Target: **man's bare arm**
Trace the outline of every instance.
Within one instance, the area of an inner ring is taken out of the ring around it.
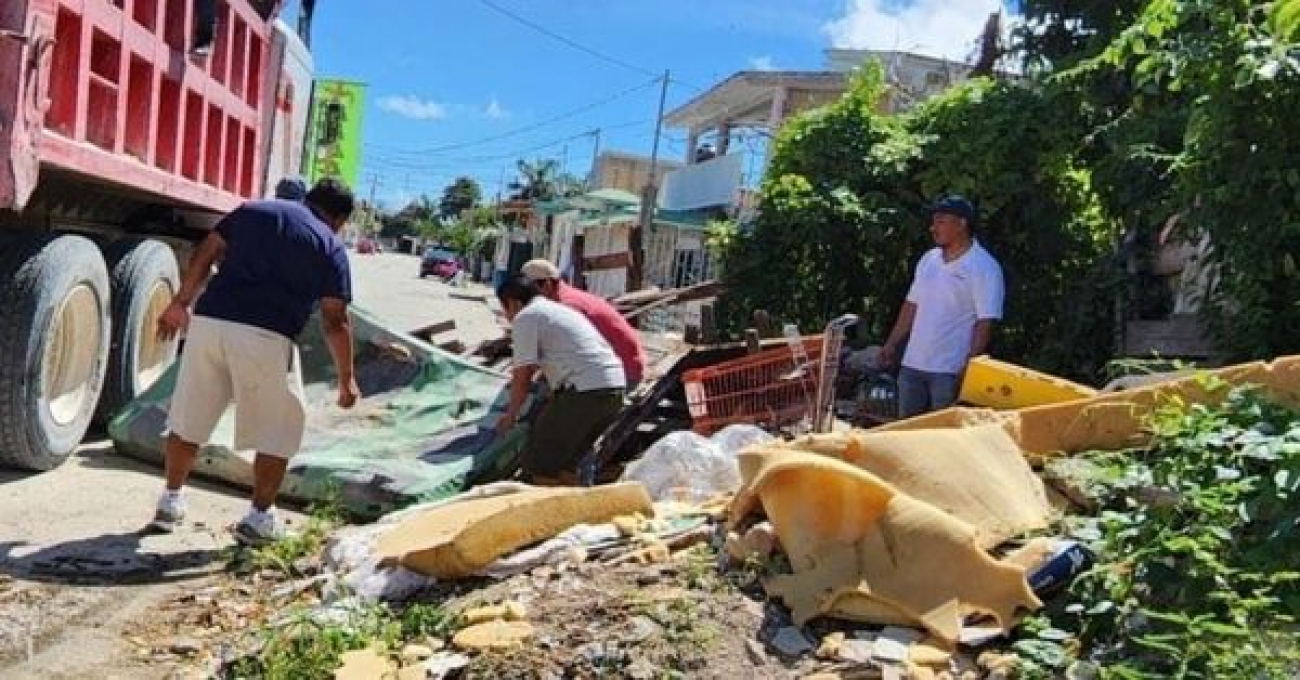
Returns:
[[[990,319],[982,319],[975,322],[972,332],[971,347],[969,357],[974,357],[983,355],[987,353],[991,338],[994,320]]]
[[[516,422],[530,391],[533,379],[538,371],[538,365],[525,365],[513,367],[509,399],[506,409],[497,425],[497,430],[502,431],[508,429]]]
[[[917,311],[917,305],[910,301],[903,304],[895,324],[885,344],[882,348],[881,357],[882,364],[891,365],[897,361],[898,348],[911,332]]]
[[[345,408],[351,407],[360,396],[355,380],[352,331],[346,301],[338,298],[324,298],[320,301],[321,323],[323,332],[338,374],[339,386],[339,405]]]
[[[226,249],[226,241],[215,231],[211,231],[200,244],[192,256],[179,289],[167,307],[157,321],[157,335],[160,340],[168,343],[189,325],[189,308],[206,285],[212,273],[212,267],[223,259]]]

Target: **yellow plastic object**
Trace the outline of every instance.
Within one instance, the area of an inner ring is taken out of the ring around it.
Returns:
[[[1097,390],[1027,368],[981,356],[969,361],[959,397],[960,401],[974,405],[998,409],[1014,409],[1058,403],[1097,396]]]

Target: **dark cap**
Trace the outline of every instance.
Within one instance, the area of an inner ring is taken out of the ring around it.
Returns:
[[[289,176],[281,179],[277,184],[275,190],[275,197],[279,199],[298,201],[303,200],[307,193],[307,186],[305,181],[301,177],[293,176]]]
[[[974,228],[978,215],[974,207],[970,201],[959,195],[949,195],[940,198],[935,203],[931,211],[932,215],[939,214],[945,214],[963,218],[969,227]]]

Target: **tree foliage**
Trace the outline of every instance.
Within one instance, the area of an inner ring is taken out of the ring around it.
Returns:
[[[1042,90],[980,79],[953,90],[900,118],[878,112],[884,85],[879,69],[866,69],[857,77],[848,94],[836,104],[793,121],[779,134],[762,192],[762,212],[749,233],[728,242],[722,264],[734,293],[725,300],[723,314],[735,328],[745,322],[744,311],[761,308],[811,331],[843,311],[860,314],[867,337],[882,340],[898,312],[917,260],[930,245],[927,207],[936,196],[957,191],[978,201],[982,224],[977,236],[1002,264],[1008,284],[1006,318],[997,346],[998,354],[1069,374],[1087,374],[1100,368],[1109,352],[1110,316],[1105,296],[1099,297],[1092,274],[1107,245],[1108,230],[1087,172],[1078,166],[1072,154],[1079,121]],[[1105,339],[1101,344],[1079,343],[1080,332]],[[1088,303],[1101,307],[1085,317],[1073,312]]]
[[[479,205],[482,199],[482,193],[480,185],[473,178],[466,176],[457,178],[445,188],[438,205],[438,216],[443,220],[457,220],[462,213]]]
[[[1300,321],[1300,280],[1295,261],[1300,249],[1300,140],[1294,133],[1294,112],[1300,104],[1300,52],[1295,41],[1293,2],[1263,3],[1240,0],[1151,0],[1136,19],[1104,52],[1079,68],[1094,78],[1127,77],[1133,94],[1117,114],[1122,120],[1145,121],[1166,140],[1177,140],[1159,154],[1165,170],[1156,180],[1160,193],[1167,195],[1192,229],[1209,235],[1218,272],[1217,287],[1204,309],[1206,324],[1226,359],[1261,358],[1300,350],[1300,337],[1292,331]],[[1114,164],[1121,164],[1136,154],[1120,152]]]
[[[1257,2],[1246,0],[1024,0],[1015,45],[1028,77],[1013,84],[978,80],[945,93],[907,114],[891,117],[877,111],[882,86],[878,71],[860,74],[842,101],[789,122],[775,140],[757,221],[722,241],[722,265],[734,293],[723,302],[723,318],[738,330],[750,309],[763,308],[810,331],[844,310],[863,314],[867,336],[879,340],[891,324],[916,259],[927,245],[925,205],[940,193],[961,192],[976,200],[985,226],[980,237],[1002,264],[1008,279],[1007,317],[993,352],[1044,369],[1087,376],[1114,350],[1116,302],[1129,318],[1157,318],[1170,310],[1170,294],[1149,263],[1172,218],[1182,239],[1209,238],[1213,288],[1201,309],[1222,360],[1259,358],[1300,351],[1300,236],[1300,138],[1293,122],[1300,103],[1300,0]]]

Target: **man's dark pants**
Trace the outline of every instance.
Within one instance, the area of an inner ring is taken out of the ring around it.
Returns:
[[[563,479],[571,476],[575,481],[579,466],[595,441],[617,417],[624,405],[624,393],[622,389],[608,389],[580,392],[570,388],[556,390],[533,423],[522,456],[522,465],[527,478]]]

